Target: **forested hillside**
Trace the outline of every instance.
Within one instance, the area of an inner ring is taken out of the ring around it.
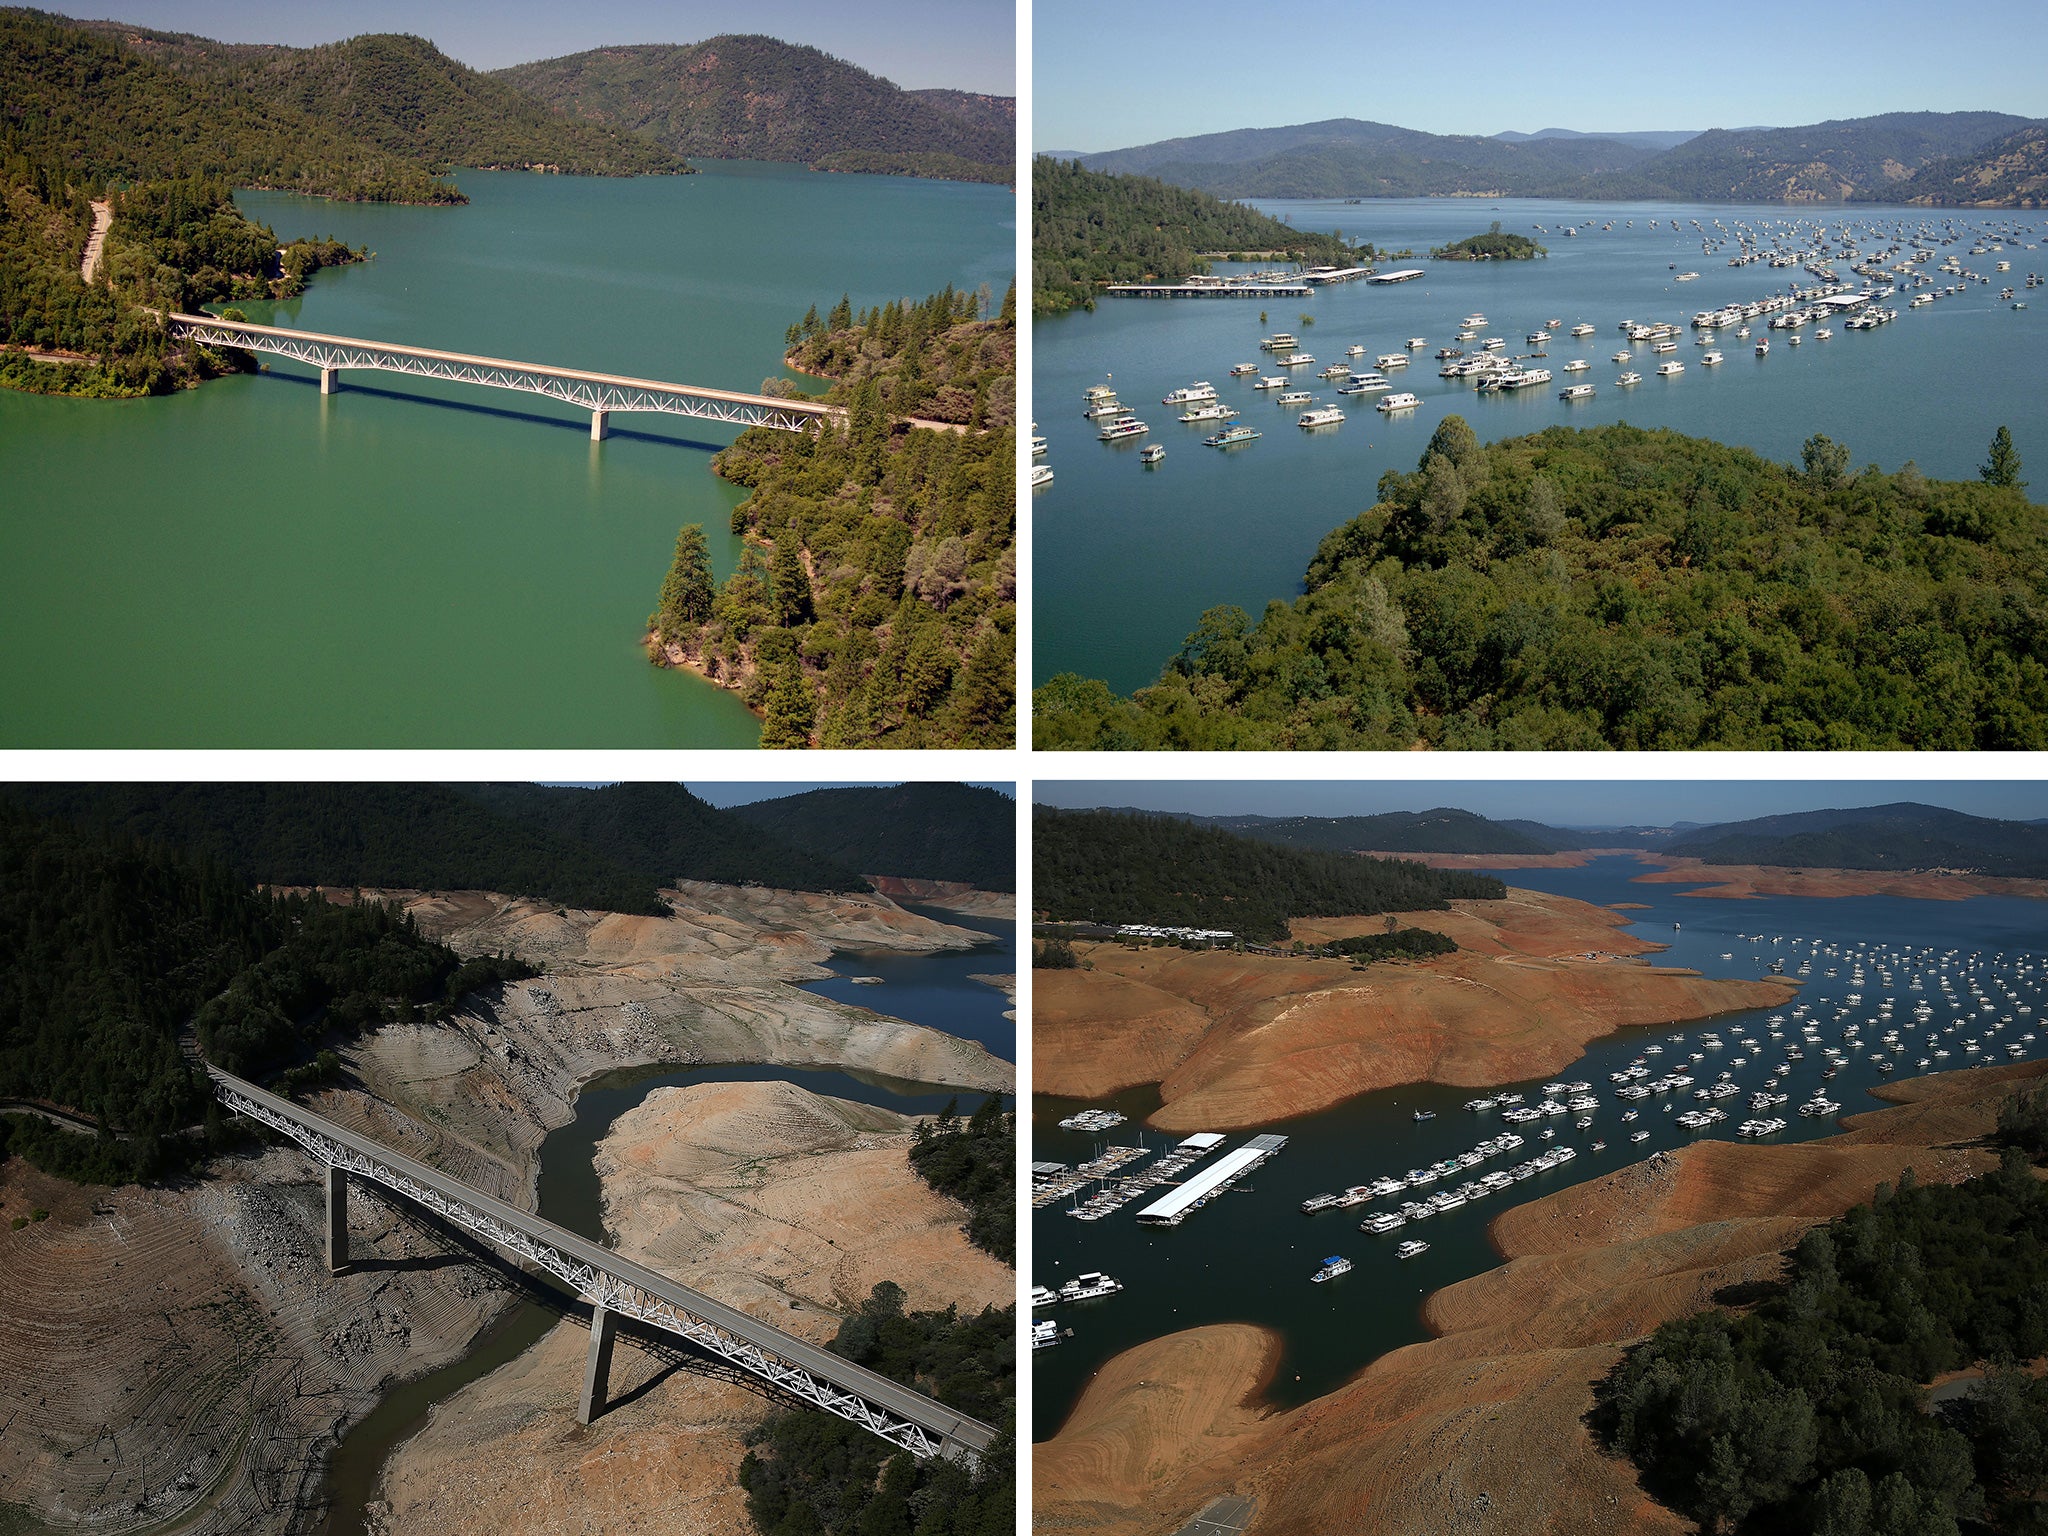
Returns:
[[[1920,168],[1910,179],[1897,187],[1894,195],[1900,201],[1945,205],[2039,208],[2048,198],[2048,123],[2031,123],[1975,150],[1938,159]]]
[[[1279,252],[1314,262],[1345,264],[1372,256],[1370,245],[1353,248],[1334,235],[1296,230],[1256,211],[1147,177],[1103,174],[1074,163],[1040,156],[1032,164],[1033,314],[1054,314],[1092,303],[1095,290],[1104,283],[1190,275],[1210,269],[1200,253]]]
[[[1433,870],[1413,862],[1282,847],[1167,817],[1103,811],[1062,811],[1039,805],[1033,811],[1034,906],[1053,922],[1139,923],[1223,929],[1254,940],[1283,938],[1290,918],[1444,909],[1452,898],[1498,899],[1506,893],[1502,882],[1487,876]]]
[[[2048,826],[1991,819],[1925,805],[1903,803],[1872,807],[1797,813],[1711,827],[1677,837],[1660,851],[1717,864],[1754,864],[1785,867],[1865,869],[1965,869],[1998,876],[2037,877],[2048,875]]]
[[[2038,749],[2048,745],[2048,634],[2037,617],[2048,596],[2048,520],[2006,465],[1973,482],[1930,481],[1915,469],[1850,471],[1848,448],[1816,435],[1793,467],[1708,440],[1630,427],[1562,428],[1488,446],[1455,414],[1438,426],[1414,473],[1385,473],[1374,506],[1325,537],[1306,574],[1305,596],[1271,606],[1256,623],[1234,606],[1211,609],[1154,686],[1120,701],[1100,683],[1062,674],[1038,689],[1034,726],[1039,747],[1161,748]]]
[[[815,312],[791,331],[792,345],[851,370],[855,380],[826,394],[849,408],[846,425],[801,435],[765,429],[747,430],[714,461],[719,472],[752,493],[732,514],[732,529],[747,538],[739,568],[715,585],[700,524],[684,527],[648,627],[647,645],[656,665],[686,666],[737,689],[765,718],[764,747],[1002,747],[1015,741],[1014,374],[1015,288],[996,317],[970,320],[976,299],[947,292],[916,306],[886,306],[855,321],[845,300],[818,332]],[[965,432],[909,426],[892,418],[908,403],[966,418]]]
[[[247,881],[284,886],[427,890],[489,890],[600,910],[662,915],[669,911],[657,889],[681,879],[831,891],[867,889],[858,875],[793,847],[672,784],[625,784],[596,789],[515,785],[189,783],[185,784],[13,785],[0,792],[0,801],[107,829],[118,836],[186,847],[224,864]]]
[[[771,834],[783,843],[811,851],[845,868],[872,875],[964,883],[985,891],[1015,891],[1015,800],[997,790],[960,784],[907,783],[891,787],[818,789],[734,807],[731,814]]]
[[[1635,1463],[1647,1492],[1707,1530],[1733,1536],[1860,1536],[1975,1531],[2011,1536],[2040,1531],[2048,1515],[2048,1387],[2025,1367],[2048,1352],[2048,1188],[2013,1149],[2000,1169],[1957,1185],[1918,1186],[1909,1169],[1896,1188],[1880,1185],[1874,1202],[1809,1232],[1789,1255],[1784,1279],[1750,1310],[1710,1312],[1664,1324],[1599,1383],[1592,1423],[1602,1440]],[[1936,1406],[1922,1384],[1982,1362],[1992,1366],[1985,1380]]]
[[[191,1156],[199,1144],[167,1139],[204,1116],[209,1092],[179,1048],[180,1030],[195,1017],[200,1040],[218,1065],[252,1075],[304,1053],[331,1031],[342,1037],[386,1019],[435,1016],[465,992],[533,973],[511,957],[468,961],[420,936],[407,917],[376,903],[336,908],[314,897],[265,897],[219,863],[178,850],[159,837],[144,841],[0,805],[0,1097],[41,1100],[97,1120],[120,1136],[84,1137],[30,1117],[4,1122],[7,1146],[54,1172],[104,1182],[152,1177]]]
[[[496,71],[497,78],[573,116],[638,135],[679,155],[814,163],[853,153],[892,156],[953,156],[975,168],[972,179],[1008,182],[1014,174],[1014,130],[991,109],[954,99],[956,93],[910,92],[820,50],[758,35],[726,35],[693,44],[609,47]]]
[[[1466,811],[1446,807],[1423,812],[1391,812],[1359,816],[1227,817],[1194,818],[1213,826],[1265,842],[1337,852],[1422,852],[1504,854],[1544,854],[1553,851],[1553,845],[1514,828]]]
[[[210,91],[233,91],[325,127],[353,142],[407,160],[423,161],[436,171],[454,168],[539,168],[579,175],[674,174],[691,169],[678,155],[633,135],[561,114],[536,98],[451,59],[425,38],[401,34],[368,34],[314,47],[222,43],[197,36],[149,30],[116,21],[79,23]]]

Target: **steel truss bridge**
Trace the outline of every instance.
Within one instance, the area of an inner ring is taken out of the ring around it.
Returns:
[[[329,1260],[336,1270],[346,1265],[346,1190],[351,1178],[378,1184],[562,1282],[594,1305],[583,1418],[601,1410],[617,1317],[628,1317],[678,1336],[813,1405],[835,1414],[922,1458],[938,1456],[974,1463],[997,1431],[893,1381],[774,1328],[552,1224],[341,1127],[313,1112],[209,1065],[215,1095],[229,1110],[280,1131],[327,1166]]]
[[[370,369],[535,394],[592,411],[591,440],[603,440],[612,411],[658,413],[717,421],[744,427],[762,427],[801,432],[846,415],[842,407],[374,341],[223,320],[207,314],[174,313],[164,316],[171,335],[209,346],[236,348],[283,357],[319,368],[322,394],[333,394],[340,369]]]

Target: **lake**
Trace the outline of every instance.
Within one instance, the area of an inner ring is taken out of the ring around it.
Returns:
[[[310,369],[276,360],[266,374],[216,381],[169,398],[127,402],[50,399],[1,390],[0,747],[131,748],[751,747],[759,722],[728,692],[648,664],[638,642],[684,523],[702,522],[721,578],[739,558],[728,517],[745,492],[716,478],[709,461],[738,429],[667,416],[615,415],[607,443],[588,441],[588,414],[533,396],[371,372],[343,373],[341,393],[323,399]],[[370,263],[318,274],[298,300],[241,305],[254,321],[751,392],[780,371],[786,327],[847,291],[857,307],[986,283],[999,299],[1014,270],[1014,197],[1007,189],[936,181],[822,174],[787,165],[710,161],[692,177],[616,179],[464,171],[465,208],[355,205],[244,191],[237,204],[283,236],[328,234],[377,253]]]
[[[1834,1134],[1835,1116],[1796,1113],[1823,1085],[1844,1116],[1884,1106],[1867,1091],[1881,1081],[1914,1077],[1923,1055],[1943,1069],[2008,1058],[2004,1046],[2020,1042],[2026,1060],[2048,1055],[2048,988],[2041,962],[2048,945],[2048,904],[1990,896],[1955,903],[1882,897],[1698,900],[1674,885],[1630,883],[1644,868],[1631,856],[1604,856],[1579,869],[1502,871],[1508,883],[1599,903],[1642,902],[1648,910],[1628,912],[1636,935],[1671,946],[1649,963],[1692,967],[1712,976],[1761,976],[1772,959],[1811,967],[1778,1039],[1769,1038],[1768,1009],[1689,1024],[1627,1029],[1599,1041],[1550,1080],[1588,1081],[1600,1102],[1585,1130],[1565,1115],[1515,1127],[1461,1106],[1493,1091],[1418,1084],[1369,1093],[1329,1110],[1255,1128],[1288,1136],[1282,1152],[1173,1228],[1139,1227],[1133,1213],[1165,1191],[1154,1191],[1098,1222],[1072,1220],[1063,1200],[1033,1214],[1033,1283],[1054,1286],[1085,1270],[1106,1270],[1126,1285],[1121,1294],[1035,1311],[1074,1335],[1033,1356],[1035,1439],[1055,1434],[1095,1371],[1113,1355],[1156,1336],[1213,1323],[1253,1322],[1276,1330],[1285,1345],[1266,1399],[1286,1408],[1330,1392],[1383,1353],[1428,1337],[1419,1312],[1427,1294],[1499,1264],[1485,1229],[1505,1209],[1702,1137],[1733,1139],[1741,1122],[1761,1112],[1788,1120],[1771,1145]],[[1492,1195],[1381,1236],[1359,1230],[1361,1218],[1419,1197],[1416,1192],[1304,1216],[1299,1205],[1310,1196],[1421,1167],[1512,1129],[1526,1142],[1445,1182],[1452,1185],[1523,1161],[1552,1146],[1572,1145],[1577,1157]],[[1076,1164],[1139,1133],[1156,1150],[1180,1140],[1138,1126],[1159,1101],[1154,1088],[1090,1101],[1123,1109],[1132,1123],[1092,1135],[1057,1128],[1083,1101],[1037,1097],[1032,1128],[1034,1158]],[[1676,1113],[1697,1106],[1688,1089],[1631,1102],[1618,1097],[1609,1076],[1641,1057],[1659,1073],[1689,1072],[1704,1087],[1727,1071],[1742,1091],[1720,1102],[1728,1119],[1697,1133],[1674,1124]],[[1788,1042],[1805,1046],[1778,1085],[1789,1102],[1762,1112],[1749,1106]],[[1890,1074],[1871,1061],[1884,1028],[1896,1026],[1909,1047]],[[1889,984],[1869,962],[1858,985],[1846,952],[1858,944],[1888,955]],[[1323,1285],[1309,1279],[1328,1255],[1348,1256],[1356,1268]],[[1947,968],[1962,1006],[1949,1007],[1937,981],[1949,949],[1963,952]],[[1403,1239],[1427,1240],[1430,1251],[1403,1262],[1393,1250]],[[1823,1044],[1845,1050],[1848,1062],[1826,1080]],[[1544,1098],[1540,1080],[1506,1085],[1533,1106]],[[1880,1029],[1867,1024],[1889,995],[1897,1014]],[[1861,1047],[1842,1045],[1843,1022],[1862,1024]],[[1984,1014],[1969,993],[1974,981],[1996,1006]],[[1923,997],[1936,1007],[1925,1026],[1911,1012]],[[1800,1024],[1817,1022],[1820,1043],[1802,1043]],[[1972,1055],[1960,1042],[1982,1034],[1984,1048]],[[1984,1021],[1950,1030],[1956,1015]],[[1985,1035],[2001,1013],[2014,1023]]]
[[[1616,388],[1620,319],[1686,321],[1695,312],[1817,281],[1799,268],[1727,267],[1727,250],[1708,256],[1692,223],[1778,227],[1816,212],[1784,207],[1419,199],[1363,202],[1260,202],[1254,205],[1301,228],[1341,231],[1387,250],[1413,249],[1426,277],[1395,285],[1338,284],[1304,299],[1099,300],[1096,310],[1034,321],[1034,409],[1056,479],[1033,493],[1036,682],[1066,670],[1104,679],[1122,693],[1152,682],[1209,606],[1236,603],[1256,618],[1269,600],[1293,598],[1322,535],[1369,507],[1385,470],[1411,471],[1443,416],[1460,412],[1487,442],[1560,424],[1659,426],[1746,446],[1787,463],[1817,430],[1847,444],[1855,467],[1873,461],[1892,471],[1910,457],[1930,476],[1973,479],[1997,425],[2008,424],[2021,454],[2048,465],[2048,300],[2017,313],[1996,293],[2048,267],[2048,223],[2038,214],[1857,206],[1825,210],[1828,228],[2014,225],[2027,233],[2000,252],[1968,257],[1969,239],[1933,248],[1994,279],[1917,311],[1904,309],[1896,323],[1816,342],[1811,326],[1797,349],[1780,330],[1766,359],[1731,332],[1721,332],[1722,367],[1702,369],[1689,332],[1681,341],[1682,377],[1658,379],[1648,345],[1632,347],[1641,385]],[[1513,355],[1531,350],[1523,337],[1551,318],[1598,327],[1580,341],[1561,333],[1547,345],[1551,385],[1479,397],[1466,380],[1440,380],[1434,351],[1453,342],[1460,317],[1477,310]],[[1318,364],[1288,371],[1349,419],[1311,432],[1230,367],[1248,361],[1278,373],[1256,343],[1278,329],[1295,332]],[[1429,341],[1391,386],[1421,396],[1420,408],[1388,418],[1365,395],[1340,397],[1315,372],[1333,361],[1365,366],[1417,335]],[[1201,446],[1224,423],[1181,424],[1162,396],[1204,379],[1264,437],[1228,451]],[[1547,246],[1549,257],[1526,262],[1428,262],[1427,250],[1484,230],[1494,220]],[[1108,377],[1150,434],[1106,445],[1081,413],[1082,390]],[[1561,403],[1558,391],[1579,378],[1598,387],[1592,401]],[[1165,445],[1168,458],[1150,469],[1137,456],[1145,444]],[[1595,364],[1581,376],[1561,372],[1577,356]]]

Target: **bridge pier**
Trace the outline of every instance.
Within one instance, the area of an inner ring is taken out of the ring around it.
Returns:
[[[330,1163],[326,1170],[327,1216],[327,1252],[330,1271],[338,1273],[348,1266],[348,1233],[347,1229],[348,1175],[346,1170]]]
[[[588,1360],[579,1409],[579,1422],[587,1426],[605,1410],[609,1370],[617,1329],[617,1315],[601,1302],[594,1305],[591,1324]]]
[[[333,367],[324,367],[320,367],[320,391],[322,395],[330,395],[336,392],[338,369]]]
[[[608,411],[602,408],[593,410],[591,422],[590,437],[593,442],[602,442],[608,435]]]

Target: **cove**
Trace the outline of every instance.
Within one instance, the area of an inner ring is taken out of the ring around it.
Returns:
[[[534,397],[375,373],[342,374],[342,392],[322,398],[312,371],[281,360],[260,375],[223,379],[165,399],[106,403],[0,392],[0,738],[5,747],[145,748],[753,747],[759,724],[735,697],[688,674],[649,667],[637,642],[684,522],[703,523],[720,577],[738,562],[728,517],[745,493],[711,473],[711,457],[737,429],[664,417],[614,416],[610,441],[589,443],[587,414]],[[298,300],[241,306],[253,321],[753,392],[780,367],[787,326],[848,292],[857,308],[944,287],[1004,289],[1013,268],[1014,197],[1005,189],[902,178],[827,175],[784,165],[711,161],[692,177],[616,179],[463,172],[466,208],[355,205],[244,191],[237,204],[282,234],[326,233],[377,253],[370,263],[321,273]]]

